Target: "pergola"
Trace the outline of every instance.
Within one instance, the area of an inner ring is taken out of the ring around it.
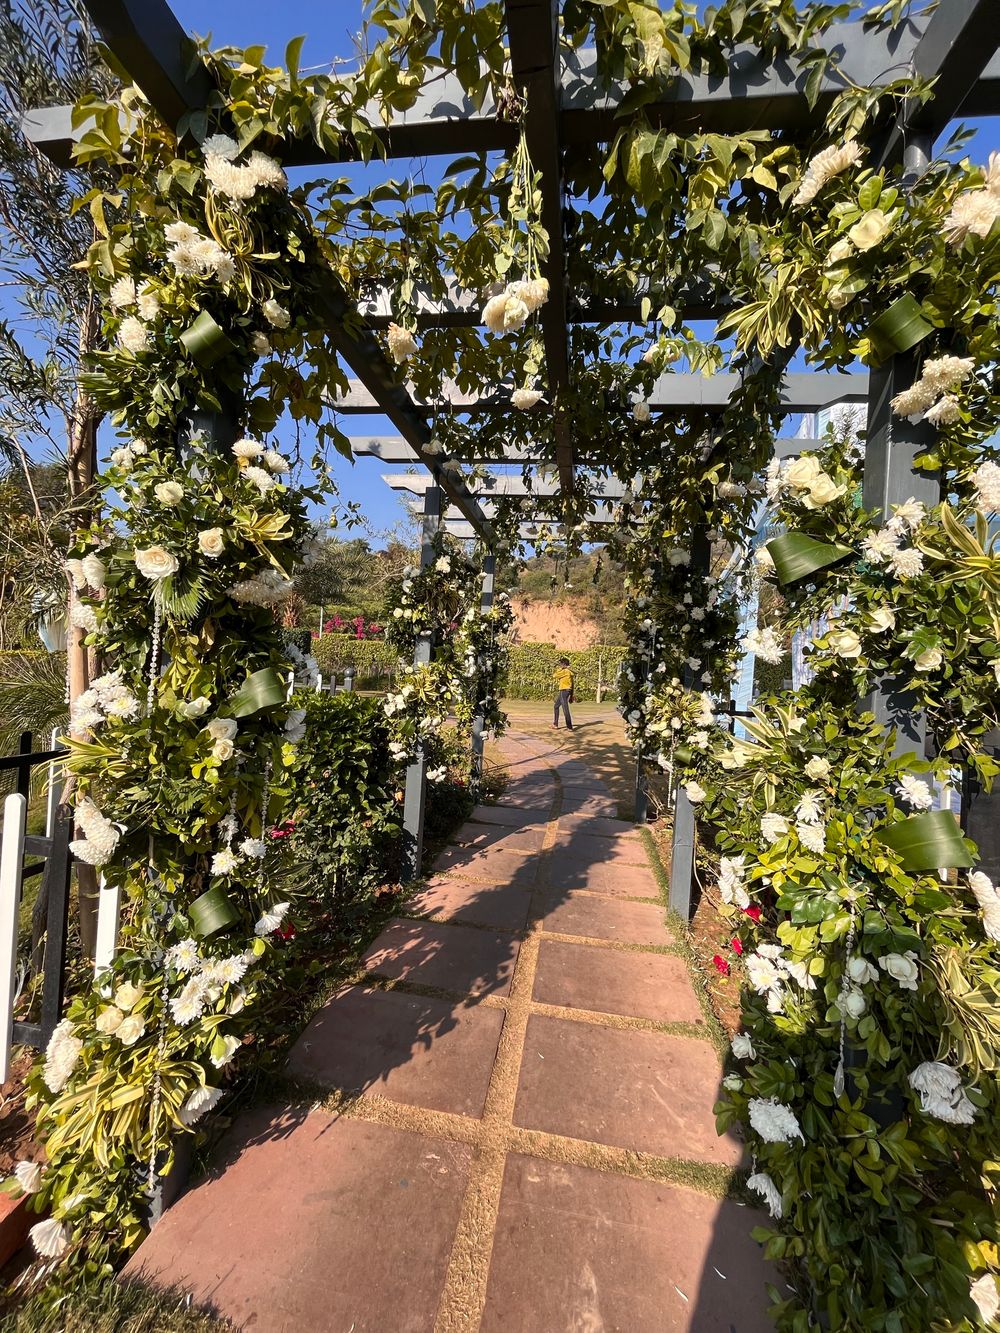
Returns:
[[[636,485],[636,478],[600,479],[591,473],[560,398],[571,382],[570,330],[573,325],[644,322],[643,299],[658,295],[648,282],[603,297],[569,291],[564,158],[567,150],[609,141],[620,126],[615,116],[628,89],[598,80],[594,51],[563,51],[559,45],[559,0],[505,0],[510,63],[514,83],[525,102],[525,138],[542,186],[541,219],[551,242],[542,270],[550,297],[539,313],[549,400],[532,410],[551,428],[555,455],[526,447],[495,456],[477,445],[477,466],[553,465],[558,483],[528,482],[507,475],[469,485],[433,445],[433,414],[440,409],[471,423],[511,410],[508,397],[468,394],[446,381],[432,405],[401,380],[376,335],[391,318],[388,292],[357,308],[331,273],[327,332],[354,379],[335,407],[341,414],[382,414],[394,435],[352,440],[354,455],[424,468],[424,476],[390,476],[389,484],[421,497],[426,564],[433,534],[441,523],[456,536],[479,538],[486,550],[484,600],[492,598],[494,516],[508,504],[565,498],[596,523],[614,523],[621,498]],[[946,0],[930,16],[877,32],[853,22],[832,27],[822,41],[835,59],[811,102],[807,71],[781,59],[771,62],[750,46],[736,49],[723,76],[678,75],[645,110],[651,124],[681,131],[780,130],[805,141],[818,130],[833,98],[848,84],[880,87],[902,69],[934,82],[933,100],[907,104],[893,121],[882,124],[871,165],[902,164],[912,176],[922,172],[935,140],[957,115],[980,116],[1000,113],[1000,33],[995,0]],[[880,510],[912,496],[935,503],[938,481],[913,469],[913,458],[927,445],[929,427],[890,420],[890,399],[913,381],[913,355],[905,352],[870,373],[786,373],[780,408],[787,415],[816,411],[840,402],[867,403],[868,422],[863,504]],[[205,106],[215,88],[205,67],[190,60],[190,42],[164,0],[86,0],[86,6],[105,43],[168,125]],[[392,159],[512,149],[517,129],[488,101],[478,110],[452,75],[421,91],[414,106],[378,130],[386,155]],[[653,413],[671,418],[698,411],[711,419],[730,403],[739,375],[661,374],[648,400]],[[417,321],[422,328],[478,326],[483,293],[463,289],[452,278],[445,300],[425,292],[418,297]],[[682,791],[677,801],[670,904],[686,915],[690,904],[693,851],[693,809]],[[34,112],[25,129],[52,161],[69,165],[75,134],[68,106]],[[868,701],[879,719],[898,727],[901,748],[922,747],[924,729],[911,700],[886,685]],[[725,274],[710,270],[685,288],[679,310],[686,320],[712,319],[727,309]],[[408,773],[405,817],[418,867],[423,826],[424,770],[419,760]],[[333,165],[334,160],[309,141],[297,140],[270,149],[287,166]],[[551,521],[527,507],[519,510],[521,536],[529,540],[533,523]],[[782,437],[774,443],[778,456],[795,452],[801,442]],[[417,663],[429,660],[430,642],[417,644]]]

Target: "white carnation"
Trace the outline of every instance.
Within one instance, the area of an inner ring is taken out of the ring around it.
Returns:
[[[760,1098],[752,1098],[748,1104],[748,1113],[752,1129],[767,1143],[787,1143],[798,1137],[804,1143],[805,1139],[798,1121],[791,1108],[779,1102],[773,1097],[768,1099]]]

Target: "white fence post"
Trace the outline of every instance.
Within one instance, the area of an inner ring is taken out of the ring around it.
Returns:
[[[95,980],[111,966],[116,952],[120,920],[121,888],[108,886],[102,874],[99,881],[97,927],[95,946],[94,967]]]
[[[0,1082],[6,1081],[9,1070],[16,982],[18,932],[27,802],[22,794],[11,794],[5,799],[2,843],[0,847]]]
[[[46,837],[51,839],[54,834],[56,813],[59,802],[59,791],[62,780],[61,766],[56,759],[51,759],[48,766],[48,782],[46,816]],[[53,728],[50,737],[50,749],[55,750],[57,746],[59,728]]]

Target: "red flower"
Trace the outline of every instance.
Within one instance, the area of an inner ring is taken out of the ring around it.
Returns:
[[[731,941],[731,946],[737,955],[742,955],[743,951],[743,947],[741,942],[738,937],[733,937]]]
[[[755,904],[743,909],[746,915],[756,923],[760,921],[761,915],[761,908]]]
[[[730,973],[730,964],[724,959],[720,955],[716,954],[712,960],[717,970],[723,975],[728,976]]]
[[[293,938],[296,934],[294,924],[289,923],[278,928],[275,933],[283,939],[287,941]]]

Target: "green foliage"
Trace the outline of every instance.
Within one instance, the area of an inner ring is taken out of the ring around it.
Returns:
[[[398,668],[398,655],[394,648],[381,639],[358,640],[347,634],[324,634],[320,639],[312,641],[311,650],[323,674],[336,673],[339,679],[348,665],[355,668],[355,686],[360,689],[383,688],[393,679]]]

